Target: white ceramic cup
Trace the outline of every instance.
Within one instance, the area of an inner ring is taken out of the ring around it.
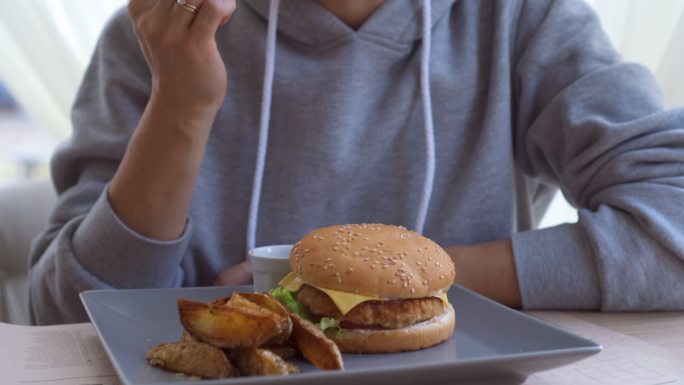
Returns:
[[[289,262],[289,255],[293,245],[273,245],[269,246],[258,247],[248,251],[248,257],[251,262],[255,292],[264,292],[276,287],[282,278],[292,271]]]

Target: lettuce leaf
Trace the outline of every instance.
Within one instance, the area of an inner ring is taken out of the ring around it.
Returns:
[[[306,305],[296,299],[296,292],[293,292],[283,287],[277,287],[269,292],[270,295],[284,305],[289,312],[296,314],[300,317],[312,322],[324,332],[328,329],[337,329],[337,334],[341,333],[344,329],[340,327],[340,320],[328,317],[324,317],[317,323],[314,317]]]
[[[296,293],[289,290],[283,287],[277,287],[269,292],[270,295],[284,305],[288,311],[297,315],[300,317],[308,320],[315,323],[313,316],[309,310],[307,306],[300,302],[296,298]]]
[[[341,329],[339,325],[340,325],[340,321],[336,319],[327,317],[323,317],[320,321],[318,325],[318,326],[321,330],[325,332],[328,329],[332,328],[336,328],[339,330]]]

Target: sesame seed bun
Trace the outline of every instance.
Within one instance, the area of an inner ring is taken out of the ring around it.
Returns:
[[[447,289],[454,282],[455,270],[451,257],[438,245],[429,239],[402,227],[380,224],[352,224],[326,227],[314,230],[294,246],[290,256],[290,264],[294,272],[304,280],[319,287],[359,294],[384,298],[418,298],[430,296]]]
[[[397,329],[344,329],[341,333],[333,329],[326,333],[338,346],[341,352],[348,353],[387,353],[418,350],[436,345],[451,338],[455,324],[455,311],[450,303],[445,312],[441,315],[413,325]]]

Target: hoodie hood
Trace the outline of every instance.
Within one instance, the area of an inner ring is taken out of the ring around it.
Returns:
[[[418,0],[386,0],[363,25],[357,32],[351,28],[315,0],[286,0],[279,5],[278,34],[308,46],[318,46],[325,45],[354,36],[372,38],[379,38],[402,44],[412,44],[423,37],[423,30],[421,24],[421,16],[422,2]],[[449,10],[457,0],[432,0],[431,21],[432,27],[442,18],[449,14]],[[270,0],[250,0],[239,3],[249,8],[267,20]]]

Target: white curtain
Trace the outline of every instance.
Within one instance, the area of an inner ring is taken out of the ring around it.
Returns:
[[[604,28],[614,44],[626,60],[642,63],[651,69],[658,79],[669,102],[673,106],[684,106],[684,78],[681,74],[684,67],[684,1],[680,0],[589,0],[599,14]]]
[[[127,0],[17,0],[11,2],[11,7],[5,7],[0,15],[0,77],[20,103],[37,122],[60,138],[68,136],[71,130],[69,111],[78,85],[102,26],[115,10],[125,4]],[[608,34],[617,48],[627,60],[643,63],[656,74],[670,105],[675,106],[684,106],[684,17],[684,0],[587,0],[596,9]],[[575,210],[558,194],[542,223],[542,227],[564,222],[573,222],[577,219]]]
[[[5,6],[0,14],[0,77],[17,101],[39,125],[45,128],[58,138],[63,138],[69,135],[71,128],[69,113],[77,88],[102,26],[115,10],[125,4],[126,0],[1,0]]]

